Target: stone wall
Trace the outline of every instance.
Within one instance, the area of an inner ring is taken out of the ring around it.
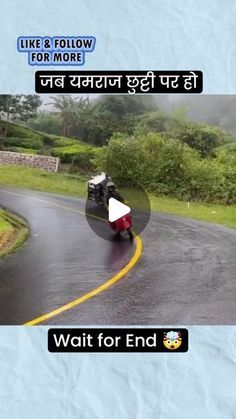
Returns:
[[[21,165],[40,168],[46,170],[50,172],[57,172],[59,163],[59,159],[55,157],[44,156],[40,155],[35,155],[19,153],[4,151],[0,151],[0,165]]]

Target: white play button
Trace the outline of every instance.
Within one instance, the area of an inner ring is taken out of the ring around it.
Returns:
[[[129,207],[121,202],[113,198],[110,198],[109,201],[109,221],[112,222],[113,222],[128,214],[131,210],[130,207]]]

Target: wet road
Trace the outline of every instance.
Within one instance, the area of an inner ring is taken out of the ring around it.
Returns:
[[[151,325],[176,324],[236,324],[235,300],[236,296],[236,231],[228,228],[162,214],[152,214],[150,221],[142,236],[144,248],[141,259],[127,275],[106,291],[83,303],[45,322],[44,324],[106,324],[110,325],[127,324]],[[0,324],[22,324],[63,305],[77,298],[95,288],[114,275],[130,260],[136,248],[127,241],[108,241],[97,236],[90,228],[83,213],[85,202],[82,200],[32,191],[0,187],[0,205],[27,218],[31,231],[30,239],[18,252],[0,261]],[[98,220],[103,230],[107,225]],[[107,234],[111,234],[108,228]]]

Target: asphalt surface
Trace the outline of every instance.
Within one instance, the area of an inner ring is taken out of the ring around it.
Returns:
[[[123,325],[141,325],[236,324],[235,300],[236,296],[236,230],[224,227],[168,215],[153,213],[148,225],[142,235],[143,251],[140,261],[127,275],[106,291],[77,306],[45,322],[44,324]],[[32,231],[29,240],[17,253],[0,260],[0,324],[22,324],[51,311],[77,298],[98,286],[117,273],[131,259],[136,246],[128,241],[116,240],[105,240],[95,234],[89,226],[83,213],[86,202],[82,200],[43,193],[0,186],[0,205],[26,218]],[[107,235],[113,235],[106,224],[98,220],[102,229],[107,229]]]

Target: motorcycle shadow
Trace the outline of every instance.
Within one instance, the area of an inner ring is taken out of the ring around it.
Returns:
[[[113,233],[112,240],[110,240],[110,245],[108,249],[106,260],[105,262],[107,267],[113,271],[118,271],[123,268],[130,258],[131,255],[133,250],[134,244],[127,239],[121,236],[116,236],[118,235],[114,234]]]

